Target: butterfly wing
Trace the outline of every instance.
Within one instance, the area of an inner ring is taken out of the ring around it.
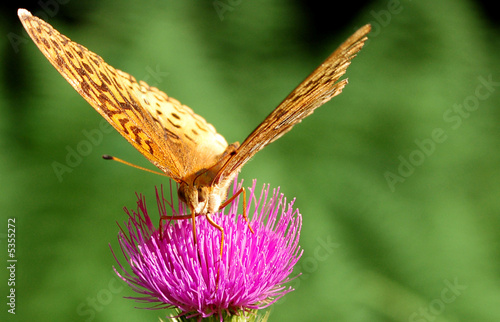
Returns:
[[[45,21],[31,15],[27,10],[19,9],[18,14],[25,29],[43,54],[59,72],[88,103],[96,109],[103,117],[143,155],[174,180],[180,182],[187,176],[212,163],[216,162],[227,146],[225,139],[214,130],[216,129],[188,107],[155,88],[148,86],[144,81],[137,82],[132,76],[109,65],[99,56],[61,34]]]
[[[217,175],[214,181],[218,184],[233,177],[246,162],[267,145],[276,140],[309,115],[317,108],[339,94],[347,83],[347,79],[337,82],[345,72],[351,61],[363,46],[371,27],[370,25],[364,25],[351,36],[295,89],[282,102],[245,140],[237,150],[227,160]]]

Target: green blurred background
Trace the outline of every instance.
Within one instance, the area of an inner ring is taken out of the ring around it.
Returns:
[[[500,321],[500,170],[500,75],[498,10],[477,1],[426,1],[392,0],[356,2],[337,9],[318,2],[271,0],[169,1],[47,1],[2,4],[0,32],[3,36],[0,49],[0,161],[1,259],[7,258],[7,217],[16,219],[16,316],[6,313],[8,269],[0,269],[3,306],[0,317],[21,321],[154,321],[166,312],[134,309],[137,304],[122,297],[135,295],[111,271],[115,262],[107,243],[117,249],[117,224],[127,219],[121,207],[135,207],[135,192],[144,193],[155,216],[154,186],[167,182],[164,178],[100,159],[102,154],[112,154],[144,167],[150,164],[116,132],[102,132],[102,119],[61,77],[27,37],[17,17],[16,7],[24,7],[49,21],[55,28],[103,57],[108,63],[156,86],[191,107],[215,126],[228,142],[242,141],[275,106],[352,32],[368,21],[374,25],[369,41],[348,70],[349,84],[342,94],[325,105],[280,140],[263,150],[245,167],[240,177],[280,187],[288,198],[295,198],[304,219],[301,240],[304,254],[296,269],[304,274],[291,284],[297,289],[273,306],[270,321]],[[86,133],[101,132],[103,138],[90,145],[89,153],[70,165],[70,171],[57,177],[52,163],[68,164],[66,155],[88,141]],[[217,11],[213,3],[227,11]]]

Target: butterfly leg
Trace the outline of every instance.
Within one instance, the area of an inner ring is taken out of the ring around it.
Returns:
[[[193,230],[193,237],[194,243],[196,246],[197,242],[196,231],[196,225],[195,227],[196,221],[195,223],[196,214],[192,209],[191,211],[192,226]]]
[[[192,213],[191,215],[180,215],[174,216],[176,215],[168,216],[160,216],[159,225],[160,235],[160,239],[163,239],[163,221],[167,221],[169,222],[172,220],[179,220],[192,219],[193,217]],[[203,215],[201,214],[196,214],[193,216],[197,217]],[[196,243],[196,235],[193,236],[195,236],[194,240]]]
[[[209,223],[221,232],[221,238],[220,255],[221,259],[222,257],[224,241],[224,230],[221,226],[216,223],[215,222],[210,215],[211,214],[207,214],[206,216]]]
[[[223,203],[220,206],[218,210],[220,210],[219,211],[223,209],[236,198],[243,192],[244,192],[245,189],[242,187],[232,196]]]
[[[246,190],[243,188],[242,187],[243,191],[243,214],[244,218],[246,221],[250,230],[253,234],[255,234],[254,231],[251,226],[248,219],[247,213],[246,196]]]
[[[237,197],[242,193],[243,193],[243,216],[248,225],[249,228],[252,233],[254,233],[254,231],[251,226],[249,222],[247,214],[246,199],[246,190],[242,187],[232,196],[228,199],[219,207],[219,211],[223,209]]]
[[[159,223],[159,230],[160,240],[163,240],[163,220],[167,220],[166,219],[165,217],[160,216]]]
[[[221,232],[221,236],[220,253],[220,260],[222,261],[223,248],[224,242],[224,229],[214,221],[210,214],[207,214],[206,217],[210,224],[216,228]],[[216,290],[218,289],[219,277],[220,269],[220,265],[218,265],[216,279]]]

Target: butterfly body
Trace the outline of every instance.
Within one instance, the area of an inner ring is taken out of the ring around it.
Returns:
[[[341,92],[347,83],[347,79],[339,80],[346,71],[351,61],[363,46],[371,27],[367,24],[354,33],[276,107],[241,144],[235,143],[228,145],[224,137],[217,133],[214,127],[188,107],[157,89],[107,64],[101,57],[61,34],[50,25],[24,9],[18,9],[18,15],[28,34],[48,60],[85,100],[98,112],[130,143],[151,162],[179,184],[179,198],[188,205],[193,214],[204,215],[213,223],[208,215],[217,212],[226,199],[228,187],[239,171],[257,152],[289,131],[317,108]]]
[[[211,167],[202,169],[189,176],[180,183],[178,193],[180,200],[185,203],[189,207],[191,211],[197,214],[208,214],[217,212],[227,196],[228,187],[231,183],[238,172],[232,173],[218,182],[214,181],[227,160],[236,150],[240,143],[236,142],[228,146],[217,162]]]
[[[200,180],[200,182],[196,183],[194,182],[190,184],[185,183],[181,183],[178,190],[178,195],[181,201],[188,205],[191,211],[197,214],[208,214],[217,212],[220,206],[227,196],[228,185],[217,186]]]

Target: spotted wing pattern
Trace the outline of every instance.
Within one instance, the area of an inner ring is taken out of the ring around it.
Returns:
[[[227,141],[216,132],[215,128],[189,108],[155,88],[148,86],[144,81],[137,82],[132,76],[109,65],[99,56],[61,34],[46,22],[31,15],[26,9],[19,9],[18,14],[27,32],[44,55],[59,72],[78,92],[92,106],[122,135],[142,154],[170,177],[179,182],[190,175],[217,162],[227,147]]]
[[[365,25],[359,29],[351,36],[296,88],[280,104],[246,139],[221,169],[214,182],[223,182],[228,179],[232,178],[232,174],[236,172],[259,151],[267,145],[281,137],[285,133],[291,130],[293,126],[299,123],[316,109],[340,93],[347,83],[347,78],[338,82],[339,78],[344,75],[351,61],[361,49],[367,39],[366,35],[371,29],[370,25]]]

